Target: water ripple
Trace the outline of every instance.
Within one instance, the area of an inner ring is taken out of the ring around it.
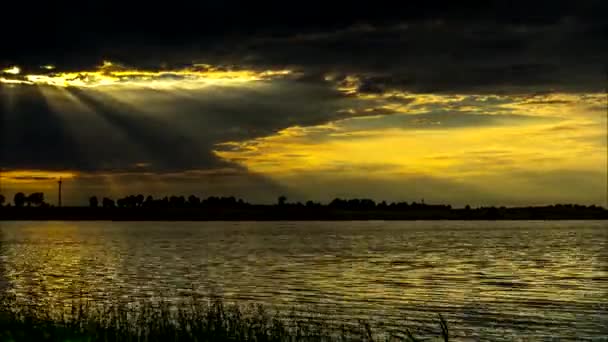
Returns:
[[[82,298],[103,302],[153,300],[160,298],[179,299],[193,294],[222,296],[228,301],[262,303],[283,309],[295,308],[296,314],[338,324],[364,319],[395,332],[412,325],[434,332],[438,312],[449,320],[456,340],[516,340],[521,339],[600,340],[608,335],[608,233],[604,221],[563,222],[280,222],[276,223],[234,222],[184,223],[13,222],[3,223],[0,229],[0,289],[15,294],[20,301],[36,301],[57,307]]]

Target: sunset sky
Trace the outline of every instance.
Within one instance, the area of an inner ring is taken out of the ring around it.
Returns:
[[[280,194],[292,201],[316,200],[326,202],[336,197],[365,197],[380,200],[482,205],[534,205],[556,203],[607,204],[607,116],[608,4],[603,1],[516,1],[484,2],[484,6],[412,4],[396,6],[374,0],[373,4],[297,2],[267,2],[263,5],[236,0],[193,4],[173,2],[160,6],[99,2],[43,4],[33,10],[26,4],[5,5],[0,28],[7,34],[0,49],[0,191],[10,200],[15,192],[44,191],[49,203],[56,203],[57,178],[64,178],[64,204],[84,205],[89,195],[114,197],[139,193],[161,196],[173,194],[234,195],[252,202],[274,202]]]

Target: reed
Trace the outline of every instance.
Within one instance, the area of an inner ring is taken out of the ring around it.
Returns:
[[[47,306],[25,305],[16,305],[14,300],[2,300],[0,307],[0,341],[172,341],[371,341],[417,341],[428,340],[415,335],[411,330],[405,328],[400,332],[387,332],[373,329],[370,324],[362,321],[337,326],[317,319],[307,319],[292,313],[271,312],[261,305],[249,305],[225,304],[221,299],[205,300],[194,299],[176,304],[167,302],[151,303],[136,305],[97,305],[85,303],[79,303],[65,310],[52,310]],[[440,336],[434,340],[449,341],[448,324],[443,317],[439,316]]]

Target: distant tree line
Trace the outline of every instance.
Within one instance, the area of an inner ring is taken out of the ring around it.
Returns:
[[[200,198],[194,195],[186,196],[167,196],[160,198],[140,194],[136,195],[131,195],[114,200],[105,196],[101,201],[95,196],[89,197],[89,207],[118,208],[204,208],[212,207],[231,208],[241,208],[255,206],[261,206],[248,203],[242,199],[233,196],[227,197],[219,197],[213,196],[206,198]],[[421,203],[394,202],[390,203],[384,201],[377,203],[373,200],[369,199],[344,199],[336,198],[326,205],[318,202],[311,201],[290,203],[285,196],[279,196],[274,206],[285,208],[327,208],[341,210],[354,210],[358,211],[373,210],[420,210],[424,209],[429,210],[451,210],[451,205],[432,205]]]
[[[136,209],[140,208],[157,209],[171,209],[175,208],[192,209],[198,208],[205,209],[223,209],[253,211],[265,210],[291,212],[308,211],[355,212],[364,213],[368,212],[387,213],[426,213],[443,217],[451,217],[455,214],[463,218],[484,217],[490,219],[499,219],[505,217],[554,217],[556,213],[560,213],[570,215],[574,213],[606,213],[605,209],[594,205],[588,206],[573,204],[561,204],[538,207],[523,207],[517,208],[495,207],[478,207],[473,209],[468,205],[461,209],[454,209],[449,205],[438,204],[440,205],[413,202],[377,202],[371,199],[362,198],[348,199],[337,198],[326,204],[312,201],[300,202],[288,202],[287,196],[280,196],[274,205],[263,205],[251,204],[235,196],[225,197],[210,196],[206,198],[202,198],[192,195],[186,197],[174,195],[155,198],[150,195],[146,196],[140,194],[136,195],[129,195],[115,200],[104,196],[100,201],[96,195],[89,198],[89,208],[103,208]],[[18,208],[25,207],[51,207],[45,201],[43,192],[37,192],[26,195],[20,191],[14,195],[13,206]],[[0,193],[0,206],[11,206],[11,203],[5,205],[7,199]]]
[[[115,200],[105,197],[101,201],[95,196],[89,197],[89,206],[94,208],[98,207],[109,208],[154,208],[158,209],[163,208],[189,208],[212,207],[220,207],[233,208],[249,206],[251,205],[240,199],[233,197],[217,197],[213,196],[203,199],[193,195],[187,197],[183,196],[167,196],[160,198],[155,198],[149,195],[147,196],[140,194],[138,195],[131,195]]]
[[[49,207],[49,204],[45,202],[44,197],[44,193],[40,192],[36,192],[26,195],[21,192],[19,192],[14,195],[13,200],[13,205],[16,207]],[[5,205],[6,199],[4,195],[0,194],[0,207]],[[8,206],[12,205],[9,202],[7,205]]]

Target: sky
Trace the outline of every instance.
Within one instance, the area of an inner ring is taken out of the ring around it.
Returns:
[[[15,192],[45,192],[48,203],[56,204],[57,179],[63,178],[63,205],[86,205],[89,195],[117,197],[129,194],[223,196],[233,195],[255,203],[272,203],[282,194],[290,201],[313,200],[327,202],[336,197],[363,197],[377,200],[437,203],[511,206],[565,203],[608,205],[607,97],[608,23],[604,18],[608,5],[605,1],[560,1],[410,2],[398,5],[382,1],[361,3],[334,1],[254,2],[233,0],[188,2],[59,2],[2,4],[0,56],[0,192],[10,200]]]

